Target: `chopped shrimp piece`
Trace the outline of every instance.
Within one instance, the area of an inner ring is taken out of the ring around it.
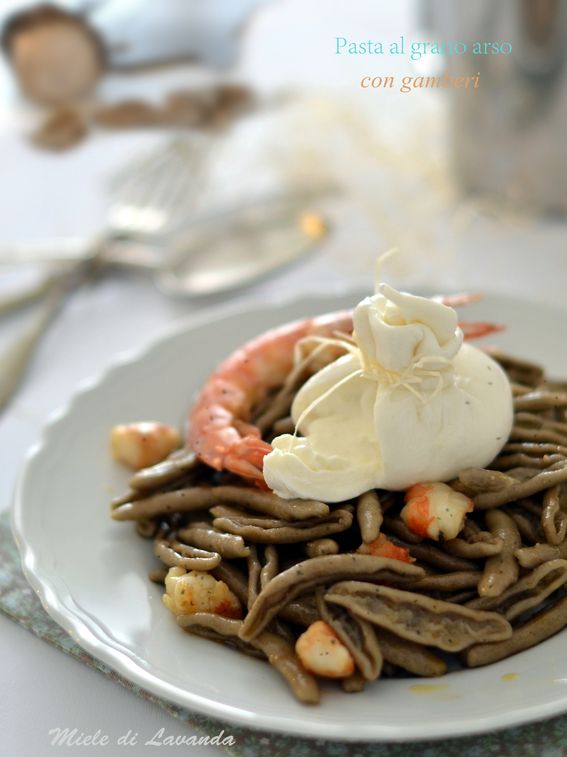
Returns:
[[[471,499],[463,494],[455,491],[444,483],[420,483],[409,488],[405,494],[405,505],[400,514],[401,518],[409,529],[416,534],[435,540],[455,538],[462,529],[467,513],[473,511],[473,503]]]
[[[242,618],[242,608],[241,603],[224,582],[216,579],[206,572],[196,571],[187,572],[181,567],[171,567],[168,572],[165,581],[166,591],[162,598],[164,604],[175,616],[203,612],[213,613],[224,617],[238,619]]]
[[[365,554],[399,560],[403,562],[410,563],[416,561],[411,556],[408,549],[404,547],[397,546],[381,533],[375,540],[366,544],[362,544],[357,550],[358,553]]]
[[[111,432],[111,448],[114,459],[136,470],[156,464],[165,458],[181,444],[181,438],[179,432],[172,426],[157,422],[149,421],[114,426]]]
[[[303,666],[307,671],[319,676],[331,678],[343,678],[351,675],[355,668],[354,661],[349,651],[329,625],[323,621],[319,620],[311,624],[303,634],[297,640],[295,650]]]

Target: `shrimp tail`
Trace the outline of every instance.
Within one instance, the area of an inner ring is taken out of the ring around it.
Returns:
[[[263,476],[263,459],[272,449],[271,445],[265,442],[256,436],[249,435],[244,437],[230,447],[225,456],[224,461],[224,468],[240,476],[251,480],[258,486],[262,488],[267,488]]]
[[[451,295],[445,295],[438,298],[432,298],[437,299],[444,305],[455,308],[468,305],[480,301],[482,298],[482,294],[478,293],[459,293]]]
[[[504,326],[487,322],[475,322],[461,321],[459,326],[463,332],[465,340],[470,340],[483,337],[504,330]],[[458,294],[442,296],[434,299],[449,307],[456,308],[477,302],[482,299],[482,295],[478,293],[458,293]]]
[[[498,332],[502,331],[506,328],[502,325],[485,322],[464,322],[459,322],[459,326],[463,332],[465,340],[469,340],[483,337]]]

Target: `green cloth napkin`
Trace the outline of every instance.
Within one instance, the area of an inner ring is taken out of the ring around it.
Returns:
[[[215,735],[222,729],[233,736],[237,744],[226,748],[228,753],[237,757],[260,757],[269,753],[271,757],[318,757],[325,755],[332,757],[418,757],[495,757],[556,757],[567,754],[567,716],[560,717],[483,736],[408,744],[391,744],[343,743],[295,738],[241,728],[197,714],[158,697],[133,684],[94,658],[75,643],[66,632],[49,617],[21,571],[19,555],[10,530],[9,513],[0,515],[0,610],[22,626],[62,651],[82,661],[88,666],[109,677],[136,695],[151,702],[176,719],[189,723],[193,729],[203,735]]]

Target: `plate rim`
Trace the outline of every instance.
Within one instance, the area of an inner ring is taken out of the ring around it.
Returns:
[[[403,732],[395,725],[369,723],[364,726],[357,725],[357,734],[345,729],[345,724],[311,721],[298,721],[289,716],[258,714],[250,710],[225,704],[171,684],[145,669],[131,657],[99,637],[83,618],[65,606],[49,579],[38,572],[36,553],[32,545],[25,538],[25,509],[23,490],[32,463],[46,449],[53,430],[68,417],[79,400],[112,378],[113,374],[144,358],[161,344],[188,332],[196,331],[203,326],[238,315],[245,315],[260,311],[272,311],[304,301],[311,303],[327,301],[332,297],[358,296],[363,289],[358,285],[350,286],[337,286],[275,298],[271,301],[240,302],[220,305],[186,316],[167,325],[141,346],[120,352],[113,356],[102,370],[78,383],[66,402],[49,414],[43,424],[38,439],[26,452],[16,479],[11,516],[11,529],[20,554],[23,573],[48,615],[69,634],[80,647],[126,679],[155,695],[188,709],[241,727],[278,733],[303,738],[350,742],[364,741],[377,743],[390,742],[406,743],[478,735],[549,718],[567,712],[567,693],[563,700],[532,705],[465,721],[461,719],[449,724],[420,723],[418,727],[406,722]],[[499,296],[510,303],[528,303],[553,312],[566,310],[557,305],[489,291],[487,297]]]

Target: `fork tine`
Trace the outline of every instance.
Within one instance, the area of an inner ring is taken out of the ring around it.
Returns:
[[[195,198],[200,188],[203,163],[204,151],[195,148],[187,149],[189,145],[184,145],[180,154],[176,151],[172,150],[169,160],[162,165],[159,178],[154,187],[154,193],[151,200],[153,207],[163,209],[164,226],[171,226],[178,218],[180,214],[188,212],[195,203]]]
[[[187,166],[186,169],[178,172],[175,181],[170,181],[166,188],[166,194],[163,200],[164,205],[168,208],[169,214],[169,221],[168,226],[172,226],[178,221],[180,216],[192,211],[195,207],[195,202],[199,192],[202,188],[197,171],[190,171]]]
[[[162,232],[177,223],[181,215],[187,213],[193,207],[205,177],[211,148],[210,137],[203,138],[192,135],[192,139],[180,137],[171,140],[164,148],[136,162],[116,176],[111,184],[115,200],[109,210],[109,222],[113,230],[124,233],[143,234]]]

